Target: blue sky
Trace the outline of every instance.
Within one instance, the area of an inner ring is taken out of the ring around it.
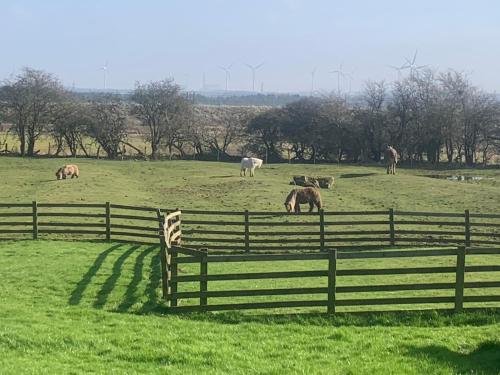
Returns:
[[[309,91],[311,87],[311,71],[316,68],[315,89],[328,91],[337,88],[337,75],[328,73],[342,64],[344,71],[352,75],[352,90],[358,90],[367,79],[393,81],[398,74],[387,65],[400,65],[418,49],[417,63],[442,70],[449,68],[467,72],[475,84],[489,91],[500,89],[500,2],[481,0],[471,1],[429,0],[411,1],[264,0],[150,1],[102,0],[70,1],[0,0],[0,15],[2,54],[0,61],[0,79],[5,78],[25,65],[55,73],[65,85],[87,88],[101,88],[103,84],[103,71],[98,69],[108,60],[108,87],[120,89],[133,88],[135,81],[146,81],[172,77],[187,89],[200,89],[204,73],[207,86],[224,88],[224,72],[217,66],[235,63],[231,70],[230,90],[250,90],[252,83],[251,72],[244,64],[265,64],[257,71],[256,86],[259,90],[288,92]],[[342,89],[347,91],[349,86],[346,78],[342,83]]]

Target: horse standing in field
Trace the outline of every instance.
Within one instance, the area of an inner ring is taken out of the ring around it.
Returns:
[[[79,169],[77,165],[65,165],[57,170],[56,174],[57,180],[66,179],[68,175],[72,178],[76,177],[77,179],[79,176]]]
[[[246,171],[249,170],[251,175],[249,176],[254,177],[254,172],[256,168],[260,168],[263,164],[263,160],[261,159],[256,158],[252,157],[249,158],[245,157],[246,158],[242,158],[240,166],[240,176],[246,176]]]
[[[322,207],[322,201],[320,193],[317,188],[309,187],[301,189],[295,189],[290,192],[287,197],[285,201],[285,207],[288,212],[300,213],[300,204],[308,203],[310,208],[308,212],[312,212],[315,205],[318,209],[318,212]]]
[[[386,163],[387,167],[387,174],[396,174],[396,165],[398,161],[398,154],[396,150],[391,146],[388,146],[386,150],[384,152],[384,159]]]

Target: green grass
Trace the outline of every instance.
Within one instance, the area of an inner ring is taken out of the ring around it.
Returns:
[[[451,315],[430,312],[414,313],[326,316],[322,314],[280,315],[230,313],[212,314],[168,315],[160,299],[160,280],[157,248],[142,246],[80,242],[43,241],[20,241],[0,243],[0,366],[2,374],[35,373],[194,373],[289,374],[375,373],[436,374],[463,373],[497,374],[500,369],[500,314],[497,310]]]
[[[111,201],[115,203],[197,209],[228,210],[267,210],[282,211],[284,199],[291,188],[289,184],[293,175],[333,175],[336,179],[336,188],[328,190],[321,190],[326,210],[363,210],[395,208],[405,210],[424,210],[450,212],[462,212],[466,207],[475,212],[500,212],[500,169],[440,171],[441,174],[466,174],[486,176],[492,178],[473,183],[463,183],[423,177],[430,171],[422,170],[399,169],[396,176],[386,175],[383,166],[368,167],[345,165],[298,165],[276,164],[267,165],[257,171],[255,178],[239,178],[239,165],[232,163],[181,161],[148,162],[77,159],[38,159],[0,158],[0,179],[2,186],[0,193],[0,202],[29,202],[35,199],[46,202],[97,202]],[[55,172],[60,165],[77,162],[81,170],[81,179],[55,181]]]
[[[280,315],[275,311],[263,311],[208,314],[169,315],[161,299],[158,249],[154,247],[98,242],[19,241],[0,243],[0,372],[8,374],[29,373],[239,373],[243,374],[334,373],[395,373],[434,374],[467,373],[500,374],[500,311],[488,310],[452,315],[430,311],[420,312],[324,315],[323,309],[301,310],[299,315]],[[461,183],[424,177],[430,171],[400,169],[397,176],[387,176],[382,166],[292,165],[265,165],[253,179],[240,177],[238,164],[182,161],[166,162],[143,162],[76,159],[81,169],[81,179],[55,181],[55,169],[73,159],[36,159],[0,158],[0,202],[105,202],[190,209],[233,210],[282,210],[284,197],[292,187],[288,183],[293,175],[333,175],[337,182],[335,189],[321,190],[326,210],[370,210],[375,209],[426,210],[440,212],[460,212],[467,208],[475,212],[500,212],[500,170],[456,170],[431,173],[480,175],[492,178],[473,183]],[[214,265],[214,271],[232,272],[289,267],[278,262],[271,264]],[[402,259],[389,262],[359,261],[343,267],[402,267]],[[267,285],[257,280],[252,287],[292,287],[293,280],[279,280]],[[375,283],[380,280],[366,277],[362,280],[353,278],[338,279],[348,285],[364,282]],[[431,282],[433,275],[427,279],[395,277],[394,282]],[[446,264],[444,259],[422,260],[412,266]],[[312,262],[293,267],[323,269],[325,264]],[[183,265],[184,272],[194,271],[194,265]],[[482,280],[495,275],[475,274]],[[474,265],[485,261],[474,257]],[[214,290],[223,286],[209,285]],[[239,287],[236,281],[229,288]]]

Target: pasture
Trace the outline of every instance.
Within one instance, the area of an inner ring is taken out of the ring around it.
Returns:
[[[179,315],[169,315],[162,300],[158,248],[154,246],[94,242],[42,241],[0,242],[0,365],[3,373],[71,373],[119,371],[125,373],[330,373],[473,373],[496,374],[500,371],[500,315],[496,309],[450,315],[432,312],[418,312],[328,316],[314,312],[298,315],[283,315],[257,312]],[[458,170],[437,172],[422,170],[398,170],[397,176],[387,176],[383,166],[291,165],[267,165],[256,171],[255,178],[239,177],[239,164],[179,161],[154,163],[127,161],[0,158],[0,202],[97,202],[209,210],[240,210],[282,211],[285,197],[292,187],[288,184],[293,175],[333,175],[336,179],[336,188],[322,191],[325,210],[375,210],[388,208],[442,212],[470,210],[485,213],[500,213],[500,170]],[[54,173],[63,163],[77,163],[82,175],[78,180],[56,181]],[[425,177],[434,173],[445,175],[470,175],[487,177],[480,181],[468,183]]]

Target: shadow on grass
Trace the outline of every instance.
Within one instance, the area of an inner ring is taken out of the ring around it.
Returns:
[[[166,313],[166,309],[162,302],[161,298],[158,293],[159,289],[161,285],[161,272],[160,257],[160,253],[158,252],[151,258],[150,267],[150,271],[149,282],[146,288],[147,301],[143,305],[139,311],[140,314],[150,314],[148,313],[164,314]]]
[[[488,341],[482,343],[474,350],[468,353],[459,353],[442,346],[433,345],[422,347],[407,347],[408,354],[422,360],[426,360],[434,363],[445,364],[452,368],[454,373],[463,373],[492,375],[496,375],[500,373],[500,342],[496,341]]]
[[[209,313],[211,312],[175,314],[182,319],[193,321],[199,321],[214,322],[224,324],[256,323],[267,324],[288,324],[292,323],[317,326],[356,326],[360,327],[377,326],[395,327],[400,326],[429,327],[462,326],[480,326],[500,323],[500,308],[493,308],[489,309],[471,309],[458,314],[445,310],[440,310],[385,312],[355,312],[330,314],[322,313],[275,314],[271,312],[254,314],[244,313],[240,311],[231,312]],[[162,312],[168,314],[168,307],[163,307]]]
[[[69,301],[69,305],[78,305],[82,298],[84,292],[97,272],[104,262],[107,256],[112,252],[121,247],[125,244],[117,244],[102,252],[96,259],[93,264],[77,285],[71,294]]]
[[[114,288],[118,279],[120,276],[122,267],[127,258],[133,254],[141,245],[136,245],[132,246],[118,257],[114,264],[112,269],[111,274],[106,280],[97,294],[96,299],[92,305],[96,308],[102,308],[106,303],[108,297]]]
[[[122,301],[116,310],[120,312],[125,312],[138,301],[137,290],[139,285],[143,278],[144,259],[152,252],[159,249],[158,245],[148,247],[144,250],[136,257],[136,261],[134,267],[134,275],[127,288]],[[146,293],[148,296],[148,303],[153,300],[156,304],[157,299],[155,290],[161,277],[159,261],[159,252],[156,256],[158,258],[156,261],[155,256],[152,257],[151,266],[150,281],[146,289]]]
[[[366,177],[378,174],[376,173],[349,173],[347,174],[342,174],[338,177],[341,178],[353,178]]]

